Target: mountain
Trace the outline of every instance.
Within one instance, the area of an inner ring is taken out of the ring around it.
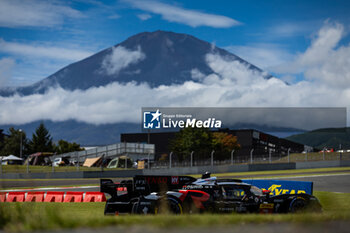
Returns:
[[[213,45],[190,35],[163,31],[156,31],[154,32],[146,32],[140,33],[129,38],[121,43],[97,53],[87,58],[67,66],[46,78],[38,82],[31,85],[14,89],[0,90],[0,95],[5,96],[10,96],[16,91],[23,95],[27,95],[35,93],[43,93],[51,87],[60,86],[65,89],[70,90],[80,89],[85,90],[91,87],[103,86],[116,81],[122,83],[133,81],[139,83],[146,82],[152,87],[163,85],[180,84],[193,79],[191,73],[195,69],[206,75],[214,73],[205,60],[206,54],[211,53],[219,54],[226,59],[237,60],[255,71],[262,72],[262,70],[237,56]],[[118,62],[124,64],[120,66],[114,66],[113,62]],[[128,61],[128,56],[137,60],[137,62]],[[110,68],[107,72],[105,68]],[[271,77],[266,74],[266,78]]]
[[[294,135],[287,137],[289,140],[315,147],[319,149],[323,149],[324,147],[328,148],[332,148],[338,150],[341,144],[342,149],[350,149],[350,128],[349,127],[345,128],[330,128],[320,129],[300,134]]]
[[[16,93],[23,95],[29,95],[35,93],[45,93],[48,89],[59,86],[67,90],[84,90],[94,87],[104,86],[113,82],[126,83],[130,82],[145,83],[152,87],[163,85],[181,84],[187,81],[199,81],[192,75],[194,70],[203,75],[215,73],[208,64],[205,56],[210,53],[217,54],[226,59],[224,60],[239,61],[253,71],[261,73],[266,79],[271,77],[260,69],[237,56],[212,44],[190,35],[164,31],[139,33],[116,45],[99,52],[87,58],[67,66],[37,83],[24,87],[0,89],[0,96],[10,96]],[[120,133],[137,132],[141,130],[140,124],[126,124],[122,123],[114,124],[94,125],[71,120],[62,122],[44,121],[55,141],[61,139],[78,142],[83,145],[100,145],[118,142]],[[0,129],[7,129],[12,126],[23,129],[29,138],[40,122],[40,121],[22,125],[0,125]]]

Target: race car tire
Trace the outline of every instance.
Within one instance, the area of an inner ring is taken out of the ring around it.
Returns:
[[[303,199],[295,198],[291,201],[289,209],[289,212],[293,213],[297,213],[306,211],[307,204],[305,200]]]
[[[183,208],[181,203],[178,199],[174,197],[168,196],[168,197],[163,199],[159,201],[155,211],[156,214],[170,213],[171,214],[183,214]]]

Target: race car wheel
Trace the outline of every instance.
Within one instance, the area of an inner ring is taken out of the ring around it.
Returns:
[[[166,213],[175,214],[182,214],[183,212],[183,208],[180,202],[175,198],[171,197],[167,197],[159,201],[155,211],[157,215],[158,214],[168,214]]]
[[[295,198],[295,200],[294,198],[290,204],[290,209],[289,207],[290,212],[295,213],[302,212],[306,210],[307,203],[306,202],[304,199],[299,199]]]

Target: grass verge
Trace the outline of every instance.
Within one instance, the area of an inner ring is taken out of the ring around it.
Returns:
[[[270,215],[248,214],[223,214],[186,215],[178,216],[167,215],[147,216],[132,215],[118,216],[103,216],[104,203],[0,203],[0,230],[15,232],[19,232],[39,230],[46,230],[78,228],[85,227],[92,228],[110,226],[123,226],[125,227],[138,225],[150,227],[168,228],[187,227],[207,227],[224,226],[237,224],[256,223],[279,223],[288,222],[305,224],[314,223],[319,223],[327,221],[350,221],[350,194],[345,194],[325,192],[314,192],[321,202],[325,212],[318,214],[311,213],[299,214],[278,214]]]

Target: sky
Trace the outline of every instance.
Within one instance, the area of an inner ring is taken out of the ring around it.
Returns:
[[[195,71],[201,82],[151,88],[145,84],[139,85],[131,82],[125,85],[113,83],[101,89],[93,88],[86,91],[68,91],[58,88],[43,95],[34,95],[26,97],[16,96],[9,98],[0,98],[0,108],[5,109],[0,116],[0,123],[25,123],[42,118],[60,121],[72,118],[82,121],[96,124],[117,122],[130,119],[130,115],[119,113],[130,110],[128,103],[135,103],[140,97],[136,94],[143,93],[145,97],[134,109],[135,113],[143,106],[148,106],[154,93],[165,97],[151,103],[160,106],[178,106],[186,100],[188,106],[222,106],[226,107],[243,106],[270,106],[350,107],[350,1],[344,0],[269,0],[219,0],[215,1],[203,0],[182,1],[148,0],[108,0],[104,1],[88,0],[0,0],[0,87],[30,85],[45,78],[66,66],[119,43],[131,36],[140,32],[162,30],[189,34],[232,52],[277,77],[267,81],[238,64],[229,62],[214,54],[208,54],[205,59],[216,74],[203,77]],[[131,54],[139,53],[138,59],[147,59],[141,51],[130,51]],[[125,95],[129,95],[127,103],[122,106],[119,102]],[[50,114],[51,109],[63,109],[60,114]],[[23,116],[20,111],[24,109],[33,113]],[[98,114],[94,115],[90,113],[96,110],[96,106],[100,106]],[[106,98],[113,98],[109,104],[105,103]],[[90,100],[89,104],[76,99]],[[119,94],[110,95],[119,89]],[[128,87],[132,89],[134,94],[130,94]],[[129,52],[120,48],[125,53]]]

